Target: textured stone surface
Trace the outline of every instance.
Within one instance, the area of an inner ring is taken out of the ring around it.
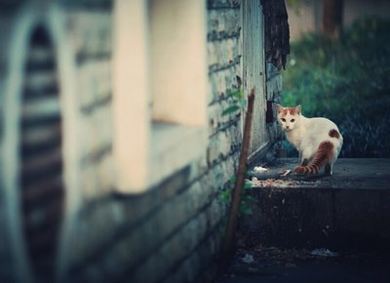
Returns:
[[[390,230],[390,193],[389,189],[390,173],[390,159],[339,159],[335,165],[334,175],[329,177],[321,176],[304,177],[294,176],[281,177],[280,174],[287,169],[293,169],[297,161],[293,159],[285,159],[284,162],[258,177],[274,184],[263,187],[259,186],[253,189],[252,193],[256,200],[254,204],[254,213],[250,218],[244,219],[243,231],[247,233],[249,242],[288,247],[307,247],[311,248],[326,247],[340,249],[374,249],[383,250],[389,248]]]

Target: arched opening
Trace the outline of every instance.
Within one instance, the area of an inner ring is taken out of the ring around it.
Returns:
[[[62,128],[57,71],[54,49],[48,33],[44,28],[39,26],[31,34],[24,70],[24,80],[21,103],[20,136],[20,180],[23,229],[26,247],[32,270],[39,282],[46,281],[53,281],[54,276],[59,232],[63,213],[64,201],[63,168],[62,141]]]

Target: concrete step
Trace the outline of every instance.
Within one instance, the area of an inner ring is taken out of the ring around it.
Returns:
[[[281,159],[264,173],[253,173],[259,180],[254,182],[256,186],[249,192],[254,198],[252,215],[241,217],[240,230],[248,246],[261,244],[267,246],[307,248],[319,248],[324,247],[339,250],[370,250],[375,249],[382,250],[390,248],[390,159],[341,159],[336,162],[333,176],[327,177],[323,176],[305,177],[290,175],[284,177],[280,175],[286,170],[294,168],[297,164],[297,159]]]

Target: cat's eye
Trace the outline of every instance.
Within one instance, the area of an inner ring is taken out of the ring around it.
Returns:
[[[286,119],[285,118],[281,118],[282,121],[285,122],[286,122]]]
[[[291,119],[290,122],[295,122],[295,119]]]

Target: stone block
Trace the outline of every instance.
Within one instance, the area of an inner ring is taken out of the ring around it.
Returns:
[[[96,252],[96,251],[101,249],[102,245],[112,238],[118,226],[118,224],[112,216],[112,207],[101,202],[101,205],[97,208],[93,208],[78,215],[77,221],[74,222],[71,233],[71,237],[68,243],[70,244],[69,249],[72,249],[69,253],[69,263],[71,269],[74,266],[86,265],[89,263],[85,260]]]
[[[112,16],[110,12],[104,11],[96,11],[88,12],[79,10],[68,13],[67,25],[70,36],[72,38],[73,48],[78,56],[94,56],[102,54],[110,54],[112,50]]]
[[[216,47],[214,43],[215,42],[208,42],[207,44],[207,48],[208,64],[209,66],[213,65],[218,64],[217,56]]]
[[[240,10],[235,10],[229,9],[231,10],[226,10],[224,11],[222,16],[224,19],[224,23],[225,23],[224,27],[226,32],[231,33],[238,30],[240,22]]]
[[[207,14],[207,25],[208,31],[215,31],[219,30],[219,23],[220,19],[219,18],[220,16],[218,11],[216,10],[209,10]]]
[[[337,168],[331,177],[296,179],[291,176],[283,180],[287,185],[291,180],[295,184],[281,187],[262,187],[254,188],[251,192],[257,201],[253,204],[254,212],[250,217],[243,217],[242,227],[250,243],[286,247],[297,247],[312,248],[325,247],[341,251],[366,250],[381,252],[389,247],[390,231],[389,226],[390,204],[390,195],[388,189],[389,176],[387,168],[390,162],[386,159],[339,159],[336,164]],[[263,173],[261,178],[278,179],[283,170],[294,168],[297,159],[284,159],[282,164],[269,169],[266,177]]]
[[[223,237],[224,230],[222,226],[220,226],[205,240],[175,269],[172,274],[171,274],[162,282],[167,283],[199,282],[209,282],[212,277],[210,273],[214,273],[216,271],[211,269],[215,268],[215,253],[220,250],[222,235]],[[206,280],[205,278],[209,278]]]
[[[179,262],[189,254],[196,246],[204,236],[206,232],[206,219],[204,213],[203,213],[191,221],[179,231],[171,238],[160,248],[144,263],[139,267],[136,270],[129,280],[134,283],[149,282],[156,282],[169,274],[169,271],[176,262]]]
[[[208,110],[209,126],[209,134],[211,134],[215,132],[218,127],[220,123],[221,112],[221,107],[219,103],[214,103],[213,105],[209,106],[207,112]]]
[[[355,249],[361,249],[373,247],[379,250],[383,250],[390,246],[388,242],[390,238],[390,217],[390,195],[388,190],[376,190],[373,188],[364,190],[352,189],[339,190],[335,193],[334,200],[334,229],[337,233],[340,246],[344,242]]]
[[[90,166],[92,165],[88,166],[83,166],[82,171],[81,169],[80,175],[82,194],[84,200],[90,200],[96,197],[97,193],[98,183],[98,179],[97,170],[96,166]]]
[[[97,177],[97,196],[102,196],[106,195],[111,192],[115,185],[114,174],[115,174],[114,169],[114,162],[112,154],[110,154],[102,159],[97,165],[96,167]]]
[[[222,218],[226,216],[226,205],[221,202],[218,198],[215,198],[212,202],[208,211],[207,217],[208,221],[208,226],[210,227],[214,227],[221,219]]]
[[[96,109],[92,112],[87,115],[80,114],[80,124],[79,131],[80,144],[81,150],[80,150],[82,158],[85,159],[89,156],[98,155],[98,152],[103,151],[112,144],[112,119],[111,115],[112,111],[111,106],[104,106]]]
[[[78,80],[79,102],[82,109],[89,109],[94,107],[94,103],[95,105],[111,96],[112,83],[111,72],[111,60],[96,60],[94,61],[90,61],[86,63],[81,65],[78,69],[78,73],[77,78]],[[88,110],[90,111],[94,109]]]

